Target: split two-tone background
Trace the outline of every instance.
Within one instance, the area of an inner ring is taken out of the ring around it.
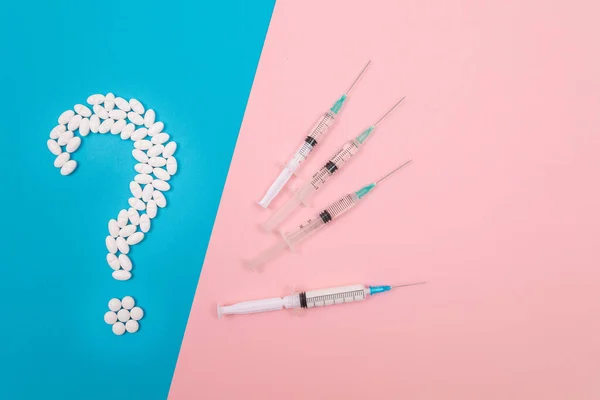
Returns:
[[[185,1],[7,2],[0,13],[0,105],[3,165],[1,184],[0,283],[0,398],[5,399],[328,399],[597,399],[600,394],[600,299],[600,190],[600,60],[598,6],[593,2],[367,1]],[[61,177],[44,143],[59,114],[94,92],[137,98],[155,110],[178,145],[179,172],[148,237],[132,252],[134,279],[124,283],[113,280],[104,258],[107,221],[125,206],[134,163],[130,144],[111,136],[89,135],[75,157],[81,164],[73,177]],[[337,126],[303,169],[305,176],[346,140],[361,131],[404,94],[408,100],[380,128],[362,154],[306,208],[295,214],[284,227],[289,228],[340,195],[369,182],[410,157],[413,164],[380,187],[362,207],[301,248],[300,254],[284,256],[259,276],[243,269],[241,261],[277,240],[258,229],[269,213],[255,204],[315,120],[338,97],[369,58],[373,66],[352,95]],[[215,304],[288,294],[292,286],[307,289],[354,283],[377,284],[409,282],[423,279],[430,283],[350,306],[317,310],[299,318],[284,312],[216,320]],[[139,333],[116,337],[102,319],[109,298],[132,295],[146,311]]]

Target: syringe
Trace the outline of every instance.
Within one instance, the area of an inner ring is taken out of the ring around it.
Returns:
[[[309,133],[302,144],[285,166],[259,203],[262,207],[267,208],[271,202],[277,195],[320,141],[333,125],[337,115],[342,108],[347,97],[355,85],[366,71],[371,62],[370,60],[364,67],[358,76],[346,91],[322,117],[318,121]]]
[[[372,295],[387,292],[397,288],[424,284],[427,282],[416,282],[414,283],[391,286],[387,285],[379,286],[369,286],[360,284],[310,291],[295,293],[281,298],[279,297],[243,302],[228,306],[217,305],[217,313],[220,319],[223,315],[236,314],[248,314],[271,311],[278,311],[284,308],[289,309],[297,309],[301,308],[306,309],[317,307],[348,303],[364,300]]]
[[[318,191],[329,179],[352,159],[358,152],[367,139],[373,132],[380,122],[381,122],[406,98],[404,97],[397,103],[372,125],[355,138],[347,141],[329,160],[326,164],[313,175],[310,180],[298,189],[292,197],[262,225],[267,231],[271,231],[282,222],[301,204],[306,205],[308,198]]]
[[[246,261],[245,264],[250,268],[256,271],[265,264],[274,259],[287,249],[293,250],[298,243],[302,241],[333,220],[337,220],[340,216],[355,206],[380,183],[394,173],[410,163],[413,160],[409,160],[396,168],[377,181],[367,185],[355,192],[348,194],[332,204],[315,216],[302,224],[292,232],[282,234],[283,240],[279,241],[253,259]]]

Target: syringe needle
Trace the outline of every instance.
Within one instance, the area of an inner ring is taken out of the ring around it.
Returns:
[[[355,85],[366,71],[369,66],[371,62],[371,60],[368,61],[368,62],[363,68],[357,77],[350,86],[345,93],[347,95],[348,95]]]
[[[400,285],[390,286],[393,288],[397,288],[411,286],[425,284],[428,282],[417,282],[413,283]]]
[[[381,182],[399,170],[407,165],[413,161],[411,160],[410,160],[406,162],[393,170],[375,182],[375,185],[379,184]]]
[[[404,96],[389,110],[376,122],[373,125],[373,127],[375,127],[389,115],[406,97],[407,96]]]

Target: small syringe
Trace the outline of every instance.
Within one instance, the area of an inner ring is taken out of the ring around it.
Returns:
[[[405,98],[405,96],[390,109],[372,125],[355,138],[347,141],[328,161],[325,165],[320,168],[311,178],[295,192],[293,196],[262,225],[267,231],[271,231],[282,222],[301,204],[307,205],[307,200],[329,181],[329,179],[350,161],[359,151],[367,139],[375,129]]]
[[[272,184],[258,204],[265,208],[267,208],[271,202],[278,194],[321,140],[333,125],[337,115],[342,108],[350,92],[362,76],[366,71],[371,61],[369,61],[365,66],[357,77],[346,91],[322,117],[318,121],[309,133],[298,150],[294,154],[285,166],[280,174]]]
[[[322,227],[334,220],[336,220],[343,214],[354,207],[381,182],[408,164],[413,160],[409,160],[396,168],[377,181],[367,185],[355,192],[348,194],[332,204],[328,207],[312,218],[300,225],[293,231],[288,233],[282,234],[282,239],[256,257],[245,262],[246,266],[256,271],[261,267],[278,256],[287,249],[294,250],[296,245],[310,236]]]

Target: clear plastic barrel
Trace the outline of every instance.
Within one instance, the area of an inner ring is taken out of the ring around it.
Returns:
[[[342,147],[329,161],[326,165],[322,167],[319,171],[312,176],[309,184],[314,187],[315,191],[322,187],[331,176],[345,165],[359,150],[359,144],[354,140],[348,140]]]
[[[324,134],[332,127],[336,116],[333,112],[329,111],[324,114],[310,131],[308,135],[318,143],[321,139]]]

